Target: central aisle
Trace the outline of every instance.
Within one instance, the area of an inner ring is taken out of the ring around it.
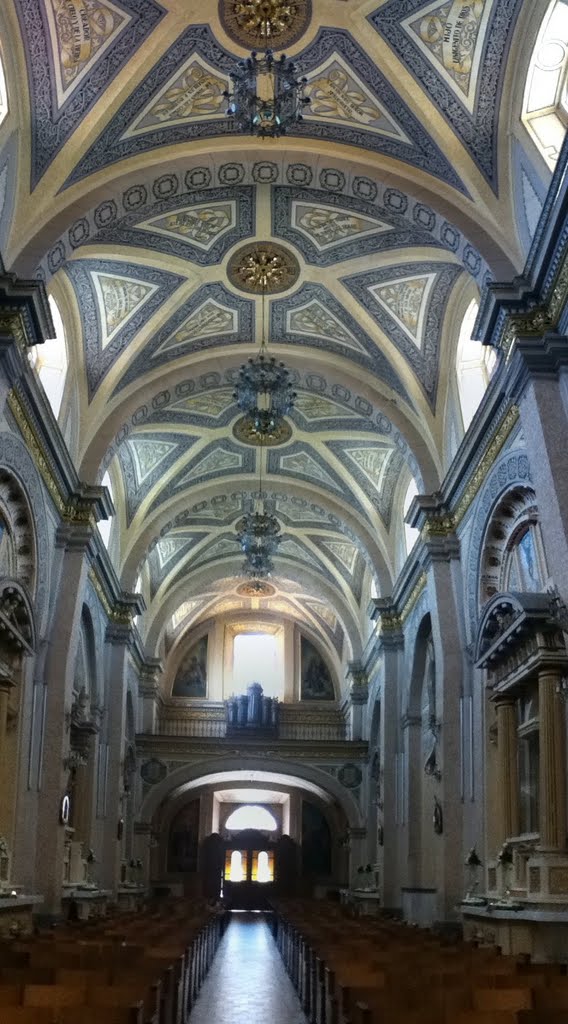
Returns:
[[[306,1019],[294,988],[286,972],[269,928],[263,914],[232,914],[228,928],[216,954],[213,964],[189,1017],[189,1024],[276,1024],[306,1024]]]

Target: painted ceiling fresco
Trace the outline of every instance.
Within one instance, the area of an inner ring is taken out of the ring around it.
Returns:
[[[295,57],[311,101],[303,120],[285,139],[260,141],[240,134],[226,114],[229,73],[248,51],[262,48],[262,17],[244,19],[232,0],[4,0],[0,12],[0,35],[12,54],[7,70],[14,118],[0,147],[0,235],[6,268],[43,279],[64,312],[70,368],[60,421],[75,425],[75,462],[84,479],[98,481],[109,470],[116,510],[111,551],[126,590],[141,577],[148,608],[139,627],[152,642],[166,635],[169,643],[197,622],[217,614],[266,611],[307,622],[340,657],[356,650],[370,591],[388,593],[400,562],[403,501],[411,479],[422,492],[437,490],[444,470],[444,418],[449,399],[459,317],[493,277],[518,272],[522,258],[513,233],[508,161],[500,160],[506,68],[522,43],[525,7],[520,0],[322,0],[272,7],[280,19],[272,43]],[[246,442],[233,392],[239,369],[267,335],[269,350],[289,368],[297,397],[281,444],[264,450]],[[269,593],[245,594],[235,527],[258,491],[260,473],[268,503],[280,520],[283,537]],[[233,265],[242,247],[281,246],[296,269],[294,282],[265,300],[242,287]],[[11,182],[17,201],[5,199]]]

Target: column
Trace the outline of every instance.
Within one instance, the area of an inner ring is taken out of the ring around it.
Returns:
[[[363,727],[364,713],[368,699],[368,681],[366,673],[360,661],[348,661],[346,679],[351,682],[348,700],[348,711],[349,739],[353,741],[360,741],[363,737]]]
[[[540,847],[548,851],[564,851],[566,847],[566,775],[565,720],[564,708],[558,691],[560,672],[556,669],[544,669],[539,672],[539,807]]]
[[[509,837],[519,835],[519,788],[518,765],[518,744],[516,710],[516,701],[510,697],[496,697],[498,778],[499,796],[499,818],[496,824],[496,845],[500,848]]]
[[[509,393],[518,404],[539,511],[539,517],[548,564],[560,593],[565,601],[568,597],[568,465],[565,446],[558,441],[568,434],[566,382],[558,373],[568,357],[568,338],[547,334],[542,338],[517,338],[510,368]]]
[[[101,852],[98,882],[100,887],[115,892],[120,880],[120,871],[122,856],[122,844],[117,825],[122,815],[122,802],[124,794],[124,766],[126,719],[126,672],[128,649],[132,639],[132,619],[126,611],[124,620],[107,626],[106,639],[108,646],[108,672],[109,688],[112,698],[106,709],[104,736],[109,748],[108,773],[106,780],[106,802],[103,841],[103,848]]]
[[[54,565],[53,584],[56,594],[50,628],[52,638],[45,664],[46,706],[43,742],[42,775],[39,805],[36,863],[36,875],[38,890],[44,897],[43,913],[49,916],[59,916],[61,909],[65,831],[59,820],[61,801],[67,789],[68,772],[63,764],[69,749],[69,725],[75,664],[80,628],[81,609],[87,574],[87,562],[85,554],[90,538],[90,528],[78,525],[60,528],[57,539],[59,566]]]

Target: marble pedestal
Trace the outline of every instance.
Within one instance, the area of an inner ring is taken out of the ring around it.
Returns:
[[[14,896],[0,896],[0,939],[25,937],[32,934],[34,908],[43,902],[43,897],[39,895],[32,895],[23,894]]]
[[[76,909],[76,915],[78,919],[84,921],[94,918],[106,917],[108,902],[113,895],[110,890],[89,889],[64,887],[62,901],[65,916],[69,918],[73,904]]]
[[[463,923],[464,939],[484,944],[500,946],[504,955],[529,954],[532,961],[540,963],[565,961],[568,942],[568,908],[546,909],[525,905],[516,910],[503,908],[495,909],[490,905],[483,907],[467,906],[463,903],[460,908]]]

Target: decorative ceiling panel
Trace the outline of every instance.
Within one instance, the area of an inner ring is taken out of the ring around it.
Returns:
[[[178,194],[164,198],[155,195],[151,203],[126,214],[110,226],[102,227],[89,241],[98,244],[127,245],[164,253],[200,265],[218,264],[234,244],[254,234],[256,189],[252,186],[240,186],[233,189],[221,188]]]
[[[461,0],[389,0],[368,17],[370,22],[388,43],[445,117],[495,191],[498,191],[497,140],[499,111],[507,54],[522,0],[477,0],[467,3]]]
[[[346,441],[327,441],[326,445],[341,462],[349,477],[353,477],[379,513],[388,529],[390,526],[394,493],[404,462],[404,458],[401,452],[394,448],[392,444],[366,441],[350,440]]]
[[[304,284],[296,293],[289,297],[271,303],[271,333],[273,340],[279,343],[309,345],[350,359],[373,370],[392,389],[409,401],[408,395],[398,375],[389,361],[358,323],[323,285]]]
[[[354,544],[344,539],[332,539],[311,534],[309,538],[334,565],[336,569],[349,586],[358,602],[361,598],[362,583],[364,572],[364,564],[362,554]]]
[[[193,547],[206,537],[206,533],[198,533],[184,532],[162,537],[148,557],[148,562],[150,569],[150,580],[151,598],[153,599],[163,581],[187,555]]]
[[[28,0],[20,0],[15,6],[19,18],[26,55],[31,99],[31,184],[32,190],[63,146],[116,76],[125,67],[165,14],[167,10],[154,0]]]
[[[294,244],[301,252],[307,262],[320,266],[324,266],[373,253],[412,246],[443,246],[442,242],[402,215],[360,198],[325,192],[319,189],[293,189],[277,186],[273,190],[273,233]]]
[[[341,279],[343,283],[377,322],[387,336],[403,354],[421,383],[432,406],[435,406],[438,378],[439,345],[444,316],[451,289],[462,271],[458,266],[431,262],[414,262],[371,271]]]
[[[115,162],[160,146],[217,136],[235,135],[235,128],[225,114],[226,103],[223,92],[229,84],[229,75],[234,66],[234,58],[215,41],[207,25],[197,25],[190,28],[174,43],[116,114],[67,179],[66,186]],[[315,41],[297,57],[299,65],[311,84],[315,113],[298,125],[293,134],[326,139],[383,153],[401,160],[439,178],[462,192],[466,190],[455,170],[394,88],[358,46],[348,32],[322,28]],[[335,180],[334,190],[342,191],[344,175]],[[344,78],[338,79],[338,63]]]
[[[316,448],[301,442],[295,442],[282,450],[274,449],[267,453],[268,472],[277,476],[282,476],[299,479],[328,491],[348,501],[352,506],[361,510],[359,504],[352,494],[347,492],[345,482],[329,465]]]
[[[117,454],[122,473],[126,498],[126,523],[130,524],[142,502],[160,479],[164,478],[175,462],[186,454],[198,439],[184,434],[165,433],[131,435],[119,448]]]
[[[251,474],[255,472],[256,462],[256,450],[238,445],[227,438],[209,444],[183,467],[177,475],[171,479],[152,503],[150,511],[154,510],[178,492],[189,489],[202,482],[236,474]]]
[[[128,368],[116,388],[117,393],[144,374],[181,357],[220,345],[235,344],[253,338],[253,302],[243,296],[237,296],[228,291],[221,283],[209,283],[200,287],[191,296],[152,337],[144,349]]]
[[[176,274],[128,262],[105,260],[78,260],[67,263],[65,269],[75,289],[82,324],[89,398],[94,394],[115,361],[152,316],[185,279]]]

